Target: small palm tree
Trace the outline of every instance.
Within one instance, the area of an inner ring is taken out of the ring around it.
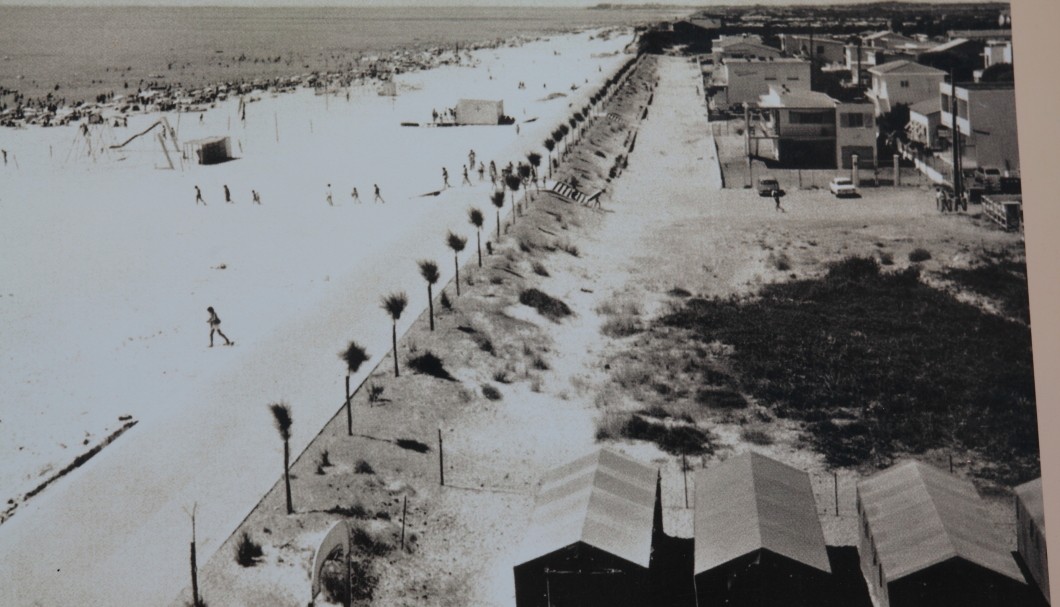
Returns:
[[[418,264],[421,275],[427,283],[428,289],[429,317],[429,322],[430,330],[434,332],[433,303],[433,295],[432,288],[439,278],[439,273],[437,264],[430,260],[420,260]]]
[[[529,192],[529,181],[532,173],[532,169],[530,165],[524,163],[520,163],[517,168],[517,173],[521,180],[524,187],[524,205],[527,201],[527,197]]]
[[[501,190],[496,190],[491,195],[491,202],[497,209],[497,238],[500,239],[501,233],[501,229],[500,212],[503,207],[504,201],[504,192]]]
[[[347,349],[339,354],[340,358],[347,364],[347,373],[345,379],[345,393],[346,395],[345,404],[347,415],[348,436],[352,436],[352,418],[351,403],[350,380],[351,376],[357,372],[363,363],[368,360],[368,355],[365,348],[361,346],[354,341],[350,341]]]
[[[392,329],[392,341],[395,377],[399,377],[399,373],[398,358],[396,346],[396,324],[408,303],[407,296],[404,292],[396,292],[385,296],[382,300],[382,308],[389,314],[392,319],[393,324]]]
[[[460,285],[459,274],[458,255],[465,247],[467,239],[456,234],[451,231],[447,233],[446,242],[448,247],[454,251],[454,264],[455,272],[456,292],[458,297],[460,294]]]
[[[505,183],[511,192],[513,209],[513,223],[515,223],[518,211],[515,207],[515,194],[519,189],[521,184],[521,180],[519,176],[515,174],[510,174],[505,177]]]
[[[570,117],[568,121],[569,128],[571,129],[572,139],[576,139],[577,135],[577,127],[578,123],[574,117]]]
[[[286,403],[278,402],[268,405],[274,417],[274,422],[284,444],[284,474],[286,497],[286,504],[287,514],[293,514],[294,512],[291,494],[290,476],[289,475],[290,455],[289,442],[291,435],[292,418],[289,406]]]
[[[555,140],[551,136],[544,141],[544,145],[548,152],[548,156],[549,178],[553,177],[552,176],[552,159],[551,154],[556,144]]]
[[[564,138],[564,134],[561,128],[557,126],[557,128],[553,130],[551,134],[557,146],[557,153],[562,153],[562,150],[560,148],[560,144]]]
[[[531,152],[527,154],[527,159],[532,168],[534,179],[535,186],[537,186],[539,192],[538,179],[538,173],[537,169],[539,166],[542,159],[541,155],[535,152]]]
[[[476,228],[477,243],[478,263],[479,267],[482,268],[481,241],[481,229],[484,223],[484,217],[481,211],[476,208],[470,208],[468,211],[469,222]]]
[[[564,157],[569,151],[570,141],[565,139],[570,131],[569,127],[565,124],[561,124],[558,128],[562,139],[566,140],[565,144],[564,149]]]

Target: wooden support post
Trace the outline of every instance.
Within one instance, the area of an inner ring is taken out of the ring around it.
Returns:
[[[684,491],[685,509],[689,508],[688,489],[687,475],[688,467],[686,455],[682,455],[682,461],[681,461],[684,483]]]
[[[276,142],[278,143],[280,139],[279,140],[278,119],[277,114],[278,113],[274,112],[274,123]]]
[[[949,461],[949,471],[952,475],[954,470],[953,461],[953,457],[950,453],[948,457]]]
[[[442,432],[439,427],[438,432],[439,463],[439,471],[440,485],[443,486],[445,485],[444,472],[444,460],[443,443]]]
[[[348,373],[345,379],[346,409],[348,436],[352,436],[352,410],[350,390],[350,377]]]
[[[836,516],[839,516],[839,511],[838,488],[838,478],[837,471],[834,471],[833,474],[834,485],[835,507],[835,512]]]
[[[406,526],[407,504],[407,493],[403,498],[403,506],[401,524],[401,550],[404,551],[405,547],[405,530]]]
[[[190,543],[190,557],[191,581],[194,607],[200,607],[202,603],[199,593],[197,574],[196,540],[195,523],[195,514],[197,507],[195,503],[191,514],[192,530],[192,539]]]

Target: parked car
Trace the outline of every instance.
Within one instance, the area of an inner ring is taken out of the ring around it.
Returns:
[[[829,189],[832,194],[837,197],[851,197],[858,196],[858,191],[851,178],[847,177],[834,177],[829,184]]]
[[[1003,176],[1001,170],[995,167],[984,167],[980,166],[975,169],[973,174],[976,180],[984,186],[987,191],[994,192],[1000,190],[1001,182]]]
[[[771,196],[773,191],[775,190],[783,192],[780,188],[779,183],[776,178],[769,176],[766,176],[758,178],[757,189],[759,196]]]

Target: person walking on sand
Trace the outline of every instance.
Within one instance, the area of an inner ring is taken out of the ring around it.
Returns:
[[[225,183],[223,186],[224,194],[226,203],[232,203],[231,194],[229,189],[227,185]]]
[[[196,185],[194,187],[196,194],[195,200],[197,206],[200,202],[203,206],[207,206],[202,196],[200,188]]]
[[[385,203],[385,201],[381,195],[379,186],[377,184],[373,184],[374,186],[374,201],[381,203]]]
[[[786,210],[782,208],[781,203],[781,194],[779,189],[773,189],[772,194],[775,204],[775,210],[781,212],[786,212]]]
[[[444,188],[449,188],[450,186],[448,179],[448,174],[447,170],[444,166],[442,169],[443,185]]]
[[[225,341],[228,346],[233,345],[233,342],[221,331],[220,327],[221,321],[212,307],[208,307],[207,310],[209,314],[208,323],[210,327],[210,342],[209,347],[213,348],[213,339],[215,333],[221,336]]]
[[[478,171],[480,182],[484,180],[485,166],[481,161],[479,164]]]
[[[470,167],[474,168],[475,164],[475,159],[476,157],[475,152],[472,148],[468,153],[469,165]]]
[[[468,185],[468,186],[472,185],[468,175],[468,169],[466,165],[464,165],[463,168],[463,180],[462,184],[464,185]]]
[[[261,205],[260,195],[256,190],[252,190],[252,201],[254,204]]]
[[[358,191],[356,187],[352,187],[351,197],[354,203],[359,203],[361,202]]]
[[[334,206],[333,203],[333,198],[330,184],[327,184],[326,199],[327,204],[330,206]]]

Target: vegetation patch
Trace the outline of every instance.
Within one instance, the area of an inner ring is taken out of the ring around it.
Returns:
[[[422,355],[409,359],[409,366],[417,372],[450,381],[456,381],[445,369],[443,362],[435,355],[431,351],[427,350]]]
[[[519,298],[520,303],[535,308],[539,313],[548,318],[555,321],[572,314],[571,310],[564,302],[536,289],[531,288],[521,292]]]
[[[493,401],[500,400],[502,396],[499,390],[495,387],[490,384],[484,384],[481,389],[483,396],[489,400]]]
[[[621,435],[629,439],[653,442],[666,452],[677,455],[699,455],[713,453],[713,446],[707,433],[697,427],[690,425],[667,424],[650,421],[639,415],[631,415],[621,429]]]
[[[982,296],[997,302],[1002,312],[1008,316],[1029,324],[1030,320],[1029,305],[1029,295],[1027,285],[1027,270],[1025,261],[1011,259],[1004,256],[993,256],[983,265],[966,269],[949,269],[943,274],[946,278]]]
[[[253,541],[245,530],[236,544],[236,562],[243,567],[251,567],[256,565],[264,555],[261,545]]]
[[[363,519],[368,518],[368,512],[362,504],[358,502],[350,506],[335,506],[325,511],[325,512],[338,515],[349,518]]]
[[[395,440],[395,444],[401,448],[414,451],[420,453],[426,453],[430,451],[430,447],[427,445],[417,440],[400,438]]]
[[[728,300],[693,298],[680,310],[660,319],[664,325],[685,328],[705,344],[721,343],[732,347],[729,359],[739,389],[772,406],[776,413],[807,421],[813,443],[832,465],[887,464],[897,452],[919,453],[942,445],[988,455],[998,463],[997,480],[1011,485],[1037,475],[1039,453],[1029,327],[982,312],[920,282],[916,268],[885,274],[874,259],[853,257],[832,265],[824,277],[767,285],[755,297]]]
[[[931,253],[925,249],[921,248],[914,248],[908,255],[909,261],[916,263],[926,261],[931,259],[932,257]]]

